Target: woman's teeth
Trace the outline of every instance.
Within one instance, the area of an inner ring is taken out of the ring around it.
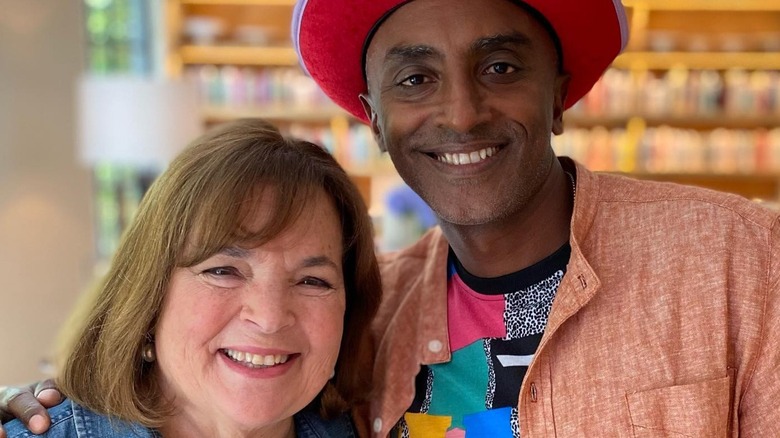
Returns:
[[[267,367],[285,363],[289,357],[288,355],[259,355],[235,350],[225,349],[222,351],[234,361],[250,367]]]

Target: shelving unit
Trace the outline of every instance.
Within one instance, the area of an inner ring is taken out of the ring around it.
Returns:
[[[181,75],[184,66],[200,64],[274,66],[297,66],[296,56],[289,40],[289,25],[295,0],[166,0],[165,11],[167,56],[166,67],[168,74],[175,76]],[[187,20],[193,17],[208,17],[216,20],[222,30],[214,35],[214,41],[209,41],[205,44],[189,40],[186,31]],[[272,34],[267,41],[241,42],[230,39],[230,32],[241,26],[254,26],[256,30],[264,29]]]
[[[608,73],[589,95],[564,115],[566,134],[553,140],[559,152],[569,154],[598,170],[624,172],[643,179],[656,179],[703,186],[738,193],[748,197],[774,200],[780,198],[780,48],[780,2],[776,0],[622,0],[629,13],[631,37],[627,49],[616,60]]]
[[[588,134],[604,141],[604,133],[609,132],[608,145],[570,146],[564,151],[598,170],[625,172],[640,177],[702,185],[751,197],[777,200],[780,196],[780,144],[775,152],[772,141],[780,142],[780,91],[766,99],[774,100],[773,107],[745,111],[733,98],[735,85],[726,77],[736,70],[749,75],[780,74],[780,0],[623,0],[629,13],[631,36],[627,50],[615,60],[612,69],[627,76],[630,97],[615,95],[609,83],[598,84],[586,98],[563,116],[567,133],[554,139],[554,145],[569,142],[566,136],[582,138]],[[214,83],[204,88],[204,116],[211,123],[242,117],[264,117],[293,132],[312,137],[325,144],[351,173],[376,177],[398,177],[387,157],[380,158],[369,134],[359,132],[359,124],[309,86],[302,77],[289,38],[289,25],[295,0],[166,0],[167,46],[166,70],[172,76],[193,75],[206,82],[221,77],[214,97]],[[700,74],[716,74],[721,88],[707,107],[676,100],[669,109],[657,101],[662,94],[689,94],[696,90]],[[185,32],[187,19],[204,16],[218,19],[226,30],[207,44],[196,44]],[[271,83],[273,87],[294,83],[294,90],[306,90],[302,97],[286,89],[279,95],[254,99],[240,94],[231,97],[236,77],[247,83]],[[264,41],[252,43],[237,41],[230,33],[244,25],[267,31]],[[676,154],[674,148],[656,142],[679,137],[693,138],[705,149]],[[723,148],[717,135],[741,139],[740,147]],[[298,72],[298,76],[250,78],[254,73]],[[674,161],[697,157],[705,162],[693,165]],[[754,161],[744,160],[744,153],[756,153]],[[738,163],[728,164],[730,153]],[[591,158],[599,154],[612,154],[608,157]],[[689,82],[680,83],[680,76],[687,77]]]
[[[296,0],[166,0],[166,73],[172,77],[188,76],[200,83],[205,123],[210,124],[246,117],[258,117],[271,120],[289,134],[313,140],[326,146],[355,179],[369,202],[373,199],[372,211],[381,215],[381,194],[386,187],[400,180],[388,158],[381,156],[368,129],[329,101],[301,71],[289,37],[289,25]],[[212,26],[220,31],[205,36],[193,34],[191,21],[205,18],[205,26]],[[240,38],[239,29],[248,30],[250,38]]]

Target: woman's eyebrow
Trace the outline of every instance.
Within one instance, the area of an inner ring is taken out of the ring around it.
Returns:
[[[237,258],[247,258],[249,255],[249,250],[240,247],[234,246],[226,247],[217,252],[230,257]]]
[[[328,266],[338,270],[339,266],[330,258],[324,255],[318,256],[308,257],[303,260],[301,264],[302,268],[316,267],[323,266]]]

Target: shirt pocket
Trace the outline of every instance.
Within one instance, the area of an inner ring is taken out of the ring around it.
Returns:
[[[730,376],[689,384],[664,387],[626,394],[631,422],[635,438],[662,437],[726,437],[728,432],[730,400]]]

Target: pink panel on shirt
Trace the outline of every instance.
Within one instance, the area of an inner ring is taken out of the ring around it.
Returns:
[[[465,438],[466,436],[466,431],[462,429],[455,428],[446,432],[445,437],[446,438]]]
[[[458,275],[454,274],[451,278],[448,285],[448,325],[450,346],[451,350],[455,351],[483,338],[502,338],[506,336],[506,328],[503,318],[505,304],[503,295],[484,295],[478,294],[469,288]]]

